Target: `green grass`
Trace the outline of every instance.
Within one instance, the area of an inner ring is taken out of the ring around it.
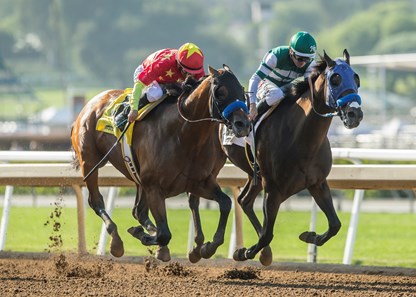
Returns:
[[[416,250],[415,240],[416,236],[416,214],[361,213],[353,257],[353,264],[364,265],[416,267],[416,261],[414,257]],[[62,208],[62,213],[58,220],[53,213],[54,207],[29,208],[23,207],[12,207],[11,211],[6,244],[6,250],[20,252],[42,252],[50,249],[50,236],[62,235],[63,246],[59,249],[53,248],[52,251],[77,251],[77,225],[76,208]],[[307,245],[298,239],[298,235],[309,228],[310,212],[298,212],[284,211],[279,214],[275,227],[274,238],[271,245],[275,261],[286,262],[305,262],[307,254]],[[173,257],[186,257],[188,229],[190,214],[190,210],[168,210],[168,217],[172,238],[169,247]],[[130,256],[144,256],[149,254],[148,249],[126,232],[130,226],[136,225],[129,209],[115,208],[112,217],[118,225],[120,235],[124,241],[125,255]],[[343,225],[340,232],[323,246],[318,248],[318,262],[341,264],[342,260],[350,215],[342,211],[339,215]],[[87,248],[90,253],[95,253],[101,227],[101,221],[89,207],[86,214],[86,226]],[[214,210],[202,210],[201,215],[206,240],[211,240],[218,221],[218,212]],[[255,243],[257,238],[248,220],[244,217],[244,246],[249,246]],[[231,224],[230,218],[224,245],[219,248],[215,256],[217,258],[227,258]],[[318,213],[317,229],[319,233],[324,232],[328,226],[323,213]],[[53,221],[57,221],[62,224],[58,233],[53,231]]]

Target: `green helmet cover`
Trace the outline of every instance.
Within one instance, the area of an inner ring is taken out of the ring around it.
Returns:
[[[315,57],[317,46],[315,39],[307,32],[303,31],[299,31],[291,37],[289,47],[294,51],[296,55],[301,56],[313,58]]]

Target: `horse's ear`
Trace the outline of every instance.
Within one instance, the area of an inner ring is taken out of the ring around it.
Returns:
[[[331,68],[335,66],[336,65],[335,61],[333,61],[326,53],[324,49],[324,59],[328,67]]]
[[[219,76],[219,72],[215,69],[209,65],[208,64],[209,73],[213,76]]]
[[[347,50],[348,49],[344,49],[343,54],[344,59],[349,66],[350,64],[350,56]]]
[[[231,73],[233,73],[228,65],[224,64],[223,63],[223,68],[227,71]]]

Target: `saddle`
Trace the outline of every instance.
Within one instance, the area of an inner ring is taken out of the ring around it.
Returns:
[[[112,111],[112,115],[114,119],[114,123],[119,129],[119,130],[123,131],[127,123],[128,114],[130,113],[131,108],[129,103],[131,95],[130,94],[125,97],[125,99]],[[136,120],[142,120],[147,113],[167,97],[177,97],[180,95],[178,89],[174,88],[162,88],[164,94],[161,99],[157,100],[158,104],[155,105],[150,109],[142,116]],[[139,114],[141,114],[140,111],[150,103],[147,98],[146,94],[144,94],[139,103]]]
[[[113,135],[118,139],[122,134],[127,123],[127,118],[130,111],[130,97],[133,89],[129,88],[124,90],[124,92],[109,105],[103,114],[101,118],[97,120],[96,130],[108,133]],[[124,161],[132,179],[138,184],[142,184],[138,172],[139,167],[134,160],[131,150],[132,138],[134,125],[130,125],[125,132],[120,140],[122,151]],[[164,94],[160,99],[154,102],[151,102],[142,107],[138,112],[138,117],[135,121],[140,121],[152,110],[168,97],[170,96],[177,97],[179,96],[179,92],[178,88],[171,87],[165,89]]]

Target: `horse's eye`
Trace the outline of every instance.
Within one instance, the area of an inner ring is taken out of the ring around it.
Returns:
[[[360,79],[359,75],[355,73],[354,75],[354,79],[356,83],[358,88],[360,87]]]
[[[224,87],[220,87],[215,90],[215,96],[216,96],[218,100],[222,100],[226,98],[227,94],[227,89]]]
[[[330,81],[331,85],[335,86],[339,86],[341,83],[342,79],[340,75],[336,73],[331,76]]]

